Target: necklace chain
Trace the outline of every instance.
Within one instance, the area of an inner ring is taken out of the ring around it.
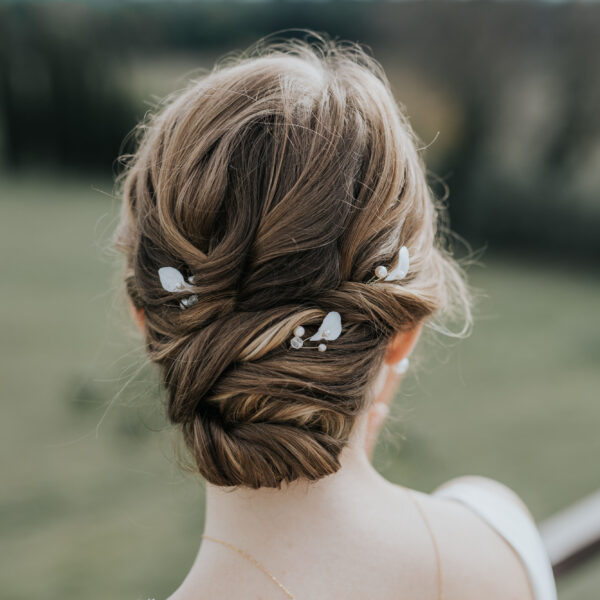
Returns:
[[[418,510],[428,530],[429,534],[434,550],[436,558],[437,568],[438,594],[438,600],[443,600],[444,596],[443,591],[443,575],[440,552],[430,522],[422,508],[420,503],[417,499],[415,494],[409,488],[403,488],[414,503]]]
[[[437,565],[438,595],[438,600],[443,600],[443,578],[439,548],[435,539],[431,525],[416,497],[412,491],[407,488],[403,488],[417,508],[425,524],[432,542],[436,558]],[[237,552],[250,561],[274,581],[279,588],[291,599],[295,600],[295,596],[273,575],[259,562],[243,550],[226,541],[204,534],[201,536],[203,538],[217,542]]]
[[[273,575],[260,563],[243,550],[227,542],[208,535],[203,535],[202,537],[222,544],[234,550],[239,553],[250,561],[261,570],[274,581],[287,596],[293,600],[295,600],[295,596]]]

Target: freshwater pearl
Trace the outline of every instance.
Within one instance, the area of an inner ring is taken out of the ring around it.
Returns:
[[[322,343],[318,345],[318,350],[322,352],[326,350],[326,345]]]
[[[300,337],[301,337],[304,335],[305,331],[304,327],[300,326],[299,326],[295,328],[294,332],[295,336]]]
[[[303,345],[303,340],[299,337],[296,336],[291,339],[291,344],[293,348],[298,349],[302,347]]]
[[[386,276],[388,272],[386,267],[382,265],[380,265],[375,269],[375,273],[378,278],[383,278]]]
[[[197,303],[198,301],[198,296],[195,294],[181,300],[181,303],[188,307],[193,305]]]

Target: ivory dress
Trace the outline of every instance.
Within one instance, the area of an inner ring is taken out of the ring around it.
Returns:
[[[523,563],[527,572],[535,600],[557,600],[556,585],[550,561],[537,527],[526,512],[509,498],[473,481],[456,479],[434,491],[433,495],[450,499],[460,502],[477,514],[502,536],[514,550]]]

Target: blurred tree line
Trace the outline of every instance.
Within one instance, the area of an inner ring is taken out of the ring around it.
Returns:
[[[437,129],[441,139],[426,150],[429,168],[439,177],[431,182],[438,196],[443,194],[441,179],[449,186],[451,226],[472,242],[500,248],[537,250],[547,254],[567,252],[594,260],[600,252],[600,200],[600,6],[581,4],[556,5],[474,2],[463,4],[432,2],[420,3],[266,3],[262,4],[206,3],[13,3],[0,6],[0,159],[8,171],[43,164],[62,170],[85,169],[118,170],[117,155],[132,148],[125,137],[149,106],[124,75],[141,58],[147,63],[175,53],[196,56],[244,48],[265,34],[289,28],[308,28],[369,45],[388,73],[399,101],[412,89],[414,105],[408,108],[417,132],[428,142]],[[299,34],[291,29],[283,37]]]

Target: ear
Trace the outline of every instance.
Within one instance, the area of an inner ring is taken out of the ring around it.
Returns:
[[[129,301],[129,305],[132,316],[138,327],[143,334],[145,331],[145,313],[143,308],[141,307],[138,308],[134,306],[130,299]]]
[[[388,364],[393,364],[397,363],[404,358],[408,357],[419,339],[422,329],[422,323],[420,323],[409,330],[398,332],[389,342],[384,361]]]

